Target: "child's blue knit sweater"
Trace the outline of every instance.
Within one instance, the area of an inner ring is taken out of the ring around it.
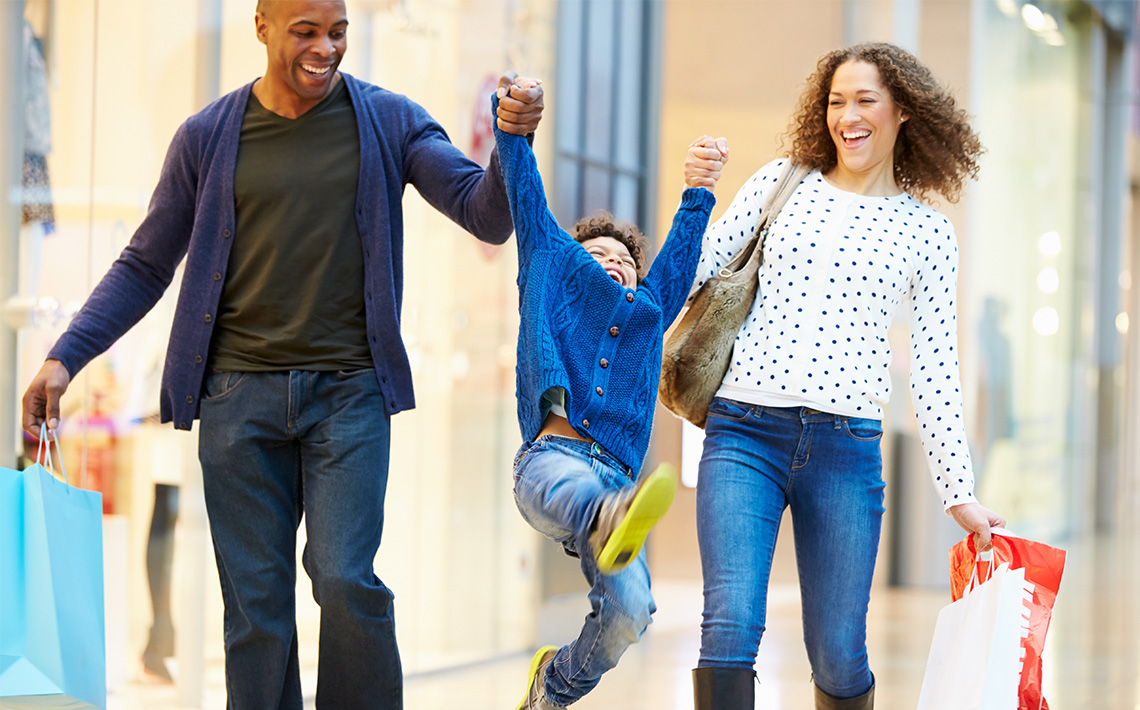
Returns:
[[[585,249],[558,226],[548,208],[534,155],[526,139],[494,128],[514,225],[519,255],[520,326],[516,374],[518,417],[523,440],[531,443],[543,428],[541,395],[554,386],[566,390],[565,408],[571,425],[579,434],[593,439],[636,472],[640,469],[648,448],[659,380],[663,333],[682,308],[694,279],[703,234],[716,199],[704,188],[686,188],[667,239],[638,290],[625,289],[613,280]]]

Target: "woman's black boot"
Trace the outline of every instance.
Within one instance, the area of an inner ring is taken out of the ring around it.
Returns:
[[[755,670],[743,669],[708,667],[700,667],[692,670],[694,690],[694,710],[753,710],[755,703]]]

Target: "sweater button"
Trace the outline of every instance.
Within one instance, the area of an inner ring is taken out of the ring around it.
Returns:
[[[604,369],[609,367],[609,363],[608,359],[604,358],[601,358],[599,362],[600,367]]]
[[[620,331],[619,327],[617,326],[612,326],[609,330],[610,335],[615,337],[619,335]]]
[[[209,313],[204,316],[204,322],[209,323],[212,321],[212,317]]]
[[[193,397],[188,395],[189,396],[186,396],[185,400],[187,404],[192,404],[193,402]]]
[[[633,302],[635,297],[633,292],[627,292],[625,295],[627,301],[629,302]]]
[[[201,355],[196,355],[194,359],[195,364],[199,364],[203,362],[203,359]]]
[[[222,275],[218,272],[214,272],[216,273],[212,276],[215,281],[219,281],[222,279]]]
[[[231,236],[231,231],[227,229],[222,231],[223,237],[227,238]]]
[[[596,387],[596,392],[599,396],[604,395],[604,390],[601,386],[597,386],[599,387]]]
[[[583,428],[588,429],[589,429],[590,424],[588,419],[584,419],[583,418],[582,423]]]

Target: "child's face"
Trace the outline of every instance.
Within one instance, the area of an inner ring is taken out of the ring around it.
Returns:
[[[633,289],[637,289],[637,273],[635,262],[628,249],[622,242],[612,237],[602,236],[586,240],[580,243],[587,251],[605,270],[607,274],[623,287]]]

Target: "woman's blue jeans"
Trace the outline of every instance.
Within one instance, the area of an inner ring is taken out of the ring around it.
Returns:
[[[394,629],[393,595],[372,572],[381,536],[390,440],[389,420],[374,370],[342,372],[215,372],[208,374],[202,403],[199,453],[203,471],[206,503],[223,595],[228,708],[235,710],[300,710],[303,705],[298,663],[295,607],[297,530],[304,514],[307,540],[302,559],[321,611],[316,701],[318,709],[402,708],[401,670]]]
[[[756,406],[719,398],[711,404],[697,488],[697,523],[704,580],[704,608],[699,666],[752,669],[765,627],[767,594],[774,549],[783,511],[790,506],[801,595],[804,638],[816,686],[835,698],[859,697],[873,684],[866,651],[866,618],[884,508],[881,448],[882,422],[823,413],[809,408],[779,408]]]
[[[577,639],[559,650],[546,672],[545,685],[547,699],[556,706],[565,707],[582,697],[596,686],[604,672],[613,668],[624,651],[644,633],[656,608],[650,592],[650,579],[644,550],[624,571],[610,576],[600,574],[589,544],[590,528],[604,497],[634,485],[631,471],[595,444],[566,437],[544,435],[536,443],[521,447],[514,464],[514,497],[523,518],[540,533],[561,544],[570,553],[579,556],[582,571],[591,587],[589,597],[592,608]]]

